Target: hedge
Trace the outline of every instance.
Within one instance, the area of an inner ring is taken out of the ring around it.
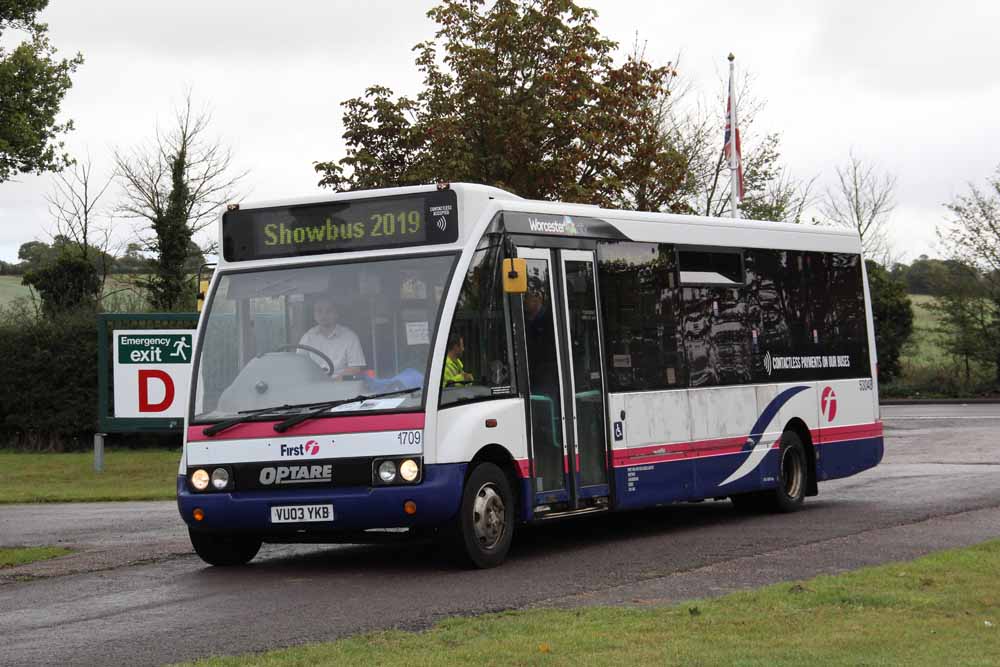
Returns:
[[[97,423],[97,326],[93,309],[48,318],[33,316],[26,312],[18,314],[8,313],[0,323],[0,370],[4,380],[0,385],[0,444],[7,446],[62,450],[88,446]]]

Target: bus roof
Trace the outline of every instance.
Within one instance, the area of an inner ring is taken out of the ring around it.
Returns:
[[[593,205],[525,199],[499,188],[469,183],[456,183],[443,185],[424,185],[331,193],[240,204],[241,211],[423,193],[443,188],[456,190],[463,221],[459,239],[450,247],[467,247],[477,243],[496,213],[514,214],[504,216],[507,229],[513,233],[537,234],[541,236],[567,236],[558,225],[570,221],[576,235],[629,241],[670,243],[680,245],[772,248],[853,253],[861,253],[860,238],[850,230],[824,226],[599,208]],[[528,229],[531,220],[547,222],[549,231],[538,232],[538,225]],[[396,254],[396,250],[387,250],[384,254]]]

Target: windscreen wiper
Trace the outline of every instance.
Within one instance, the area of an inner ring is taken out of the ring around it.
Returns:
[[[202,433],[207,436],[212,436],[239,424],[248,421],[257,416],[268,413],[275,412],[279,412],[299,408],[309,408],[324,404],[321,403],[309,403],[305,404],[287,404],[258,409],[243,411],[239,411],[238,416],[215,424],[203,429]]]
[[[317,409],[297,414],[272,426],[275,431],[281,433],[300,423],[319,416],[338,406],[357,402],[407,394],[421,391],[423,387],[413,387],[405,389],[367,395],[359,395],[351,398],[332,401],[322,404],[317,404]]]

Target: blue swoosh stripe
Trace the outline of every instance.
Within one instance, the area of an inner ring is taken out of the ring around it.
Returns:
[[[751,429],[747,441],[743,447],[743,451],[750,451],[756,446],[774,418],[783,406],[793,397],[804,390],[808,389],[808,386],[795,386],[782,391],[773,398],[761,413]]]

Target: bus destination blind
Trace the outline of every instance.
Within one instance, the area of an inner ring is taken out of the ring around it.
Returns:
[[[410,195],[268,208],[229,211],[223,215],[223,255],[227,261],[239,261],[412,246],[451,243],[458,239],[458,217],[456,196],[454,190],[441,190]]]

